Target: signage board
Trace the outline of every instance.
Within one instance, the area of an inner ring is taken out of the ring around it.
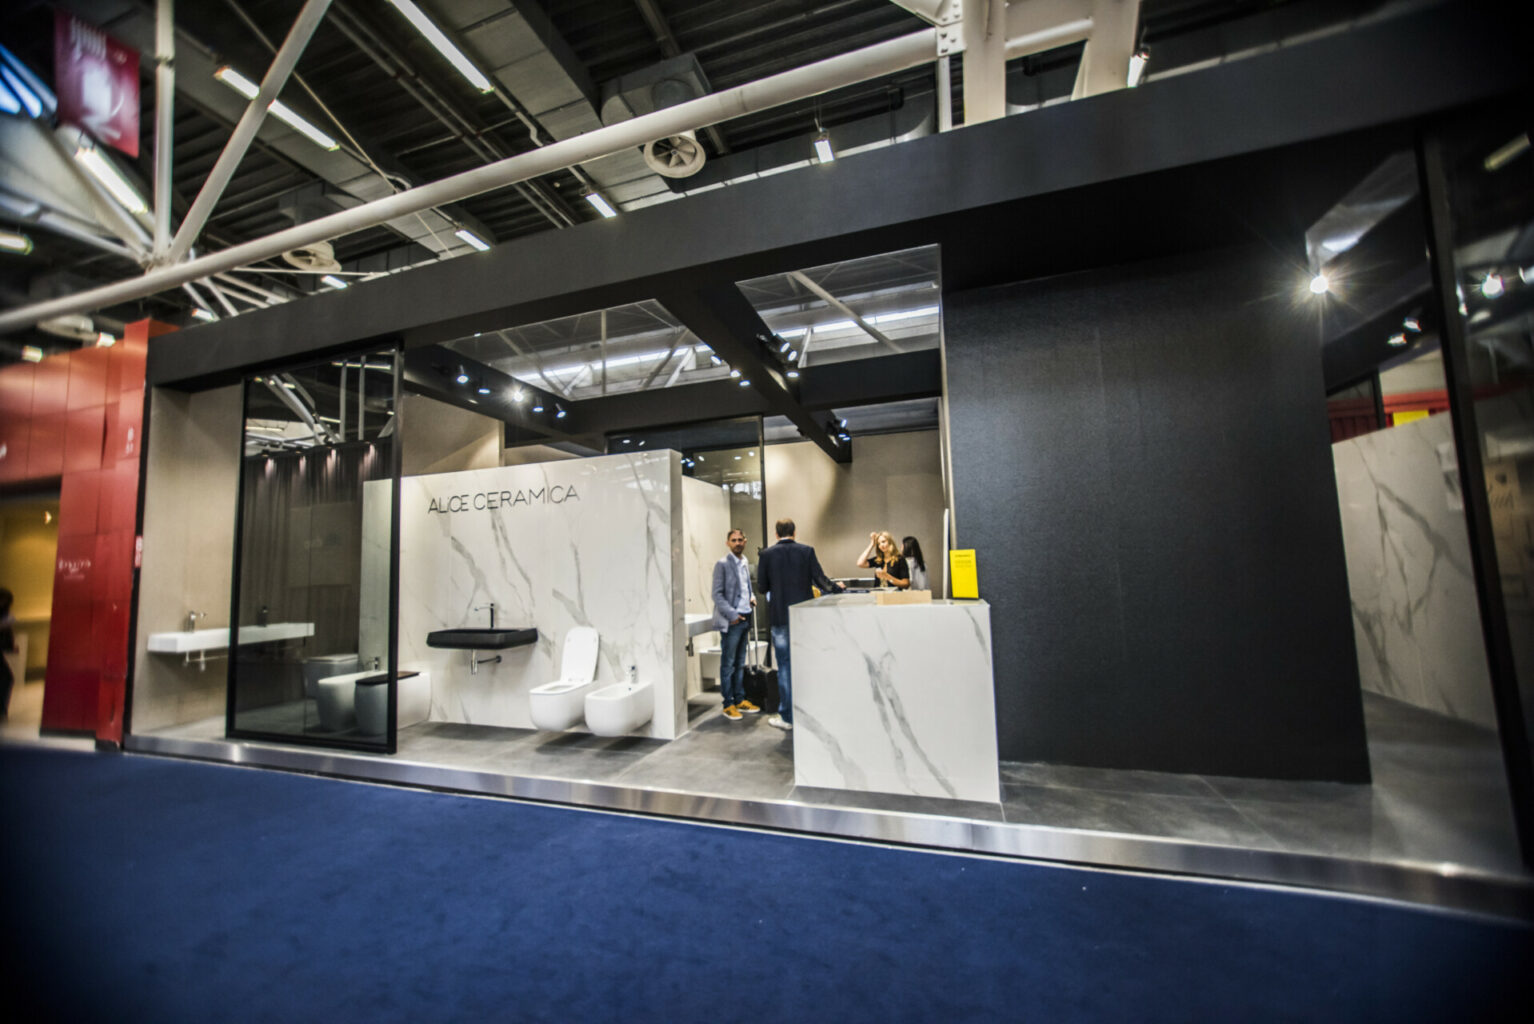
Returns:
[[[140,108],[138,53],[95,27],[59,9],[55,16],[55,87],[60,121],[83,129],[98,141],[116,148],[131,157],[138,157]]]

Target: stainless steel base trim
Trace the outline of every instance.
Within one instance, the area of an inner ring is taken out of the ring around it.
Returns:
[[[1488,873],[1447,864],[1366,861],[1332,856],[1206,844],[1191,841],[878,810],[832,807],[777,800],[755,800],[472,770],[383,757],[234,740],[130,734],[123,745],[130,752],[186,758],[438,790],[571,806],[578,809],[645,814],[682,820],[1047,863],[1309,889],[1404,902],[1502,918],[1534,921],[1534,879]]]

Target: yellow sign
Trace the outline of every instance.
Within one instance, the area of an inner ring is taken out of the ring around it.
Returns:
[[[1416,409],[1412,410],[1400,410],[1392,413],[1393,425],[1400,425],[1417,420],[1428,418],[1430,414],[1428,410],[1424,409]]]
[[[974,549],[950,550],[950,575],[952,596],[957,599],[979,599],[976,554]]]

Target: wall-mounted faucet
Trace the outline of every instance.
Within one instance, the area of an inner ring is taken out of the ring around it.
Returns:
[[[206,613],[195,611],[189,611],[187,617],[187,632],[195,631],[197,627],[197,621],[206,617]]]
[[[484,610],[488,609],[489,613],[489,627],[493,629],[496,624],[496,604],[492,602],[486,605],[477,606],[472,609],[474,611]]]

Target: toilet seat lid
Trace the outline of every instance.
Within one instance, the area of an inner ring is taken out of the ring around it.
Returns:
[[[591,627],[572,627],[565,635],[564,648],[561,664],[560,681],[588,683],[594,679],[599,648],[599,635],[597,630]]]

